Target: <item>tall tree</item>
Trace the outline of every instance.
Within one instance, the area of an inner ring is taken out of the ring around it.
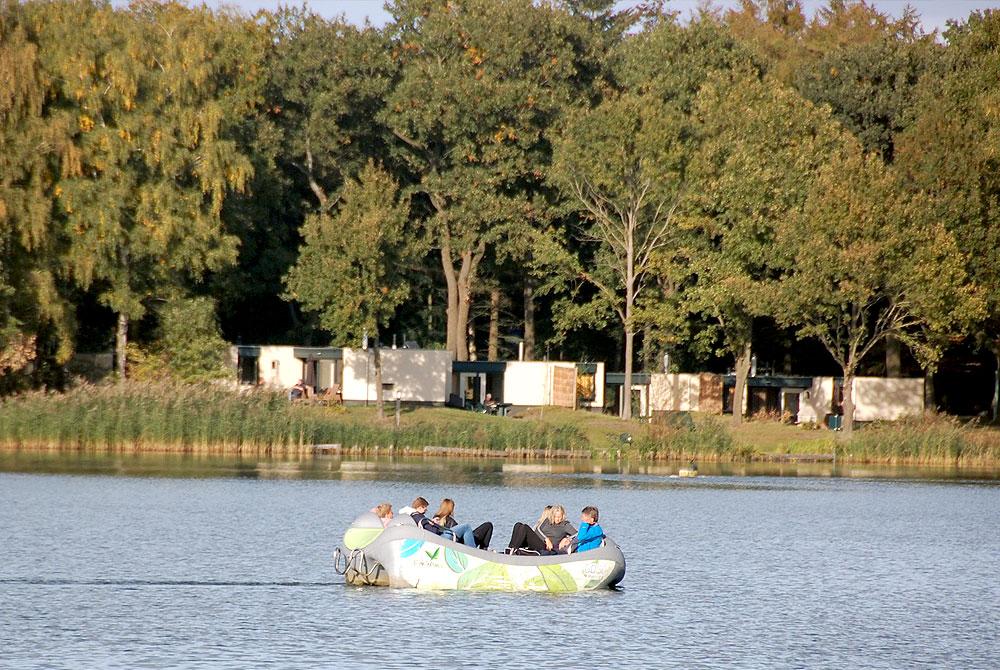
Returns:
[[[754,318],[762,314],[762,295],[767,281],[781,273],[789,260],[774,245],[777,227],[802,207],[817,170],[849,139],[827,112],[813,106],[772,77],[761,81],[755,72],[743,71],[717,74],[703,87],[696,105],[698,147],[689,170],[690,194],[685,204],[685,227],[695,234],[688,239],[690,262],[696,280],[684,293],[690,310],[707,318],[715,327],[722,342],[721,353],[733,356],[736,375],[733,402],[733,422],[741,424],[744,393],[751,363]]]
[[[648,288],[649,273],[656,253],[670,242],[674,222],[673,215],[681,195],[684,156],[681,131],[684,126],[680,111],[656,104],[652,99],[625,94],[607,100],[594,108],[570,114],[555,148],[553,176],[587,217],[578,239],[595,245],[592,267],[584,267],[576,258],[572,264],[574,275],[598,290],[594,301],[566,309],[563,317],[571,321],[594,321],[603,318],[602,312],[611,311],[622,329],[624,345],[624,378],[622,419],[631,419],[631,395],[637,303]]]
[[[906,193],[879,158],[854,150],[836,156],[820,172],[799,215],[786,221],[779,229],[776,244],[792,259],[787,272],[772,285],[770,309],[780,324],[797,328],[798,335],[818,338],[843,371],[844,434],[849,437],[854,425],[853,383],[860,361],[889,334],[906,343],[924,365],[932,365],[940,353],[941,341],[948,335],[959,333],[982,314],[983,304],[977,288],[968,282],[963,254],[925,196]]]
[[[930,203],[938,220],[947,226],[962,250],[968,275],[982,290],[987,307],[982,320],[971,330],[975,340],[994,355],[996,362],[992,411],[995,421],[1000,407],[1000,158],[1000,136],[995,119],[1000,99],[995,83],[1000,73],[1000,11],[973,12],[966,22],[953,25],[945,34],[947,45],[941,56],[940,69],[930,72],[921,80],[912,114],[914,121],[898,138],[895,165],[905,175],[908,188],[917,192],[926,191],[934,196]]]
[[[148,296],[165,294],[235,260],[236,239],[223,231],[220,214],[226,193],[244,187],[251,167],[227,134],[232,118],[253,103],[240,84],[259,75],[253,59],[257,50],[245,42],[244,21],[235,15],[188,8],[180,4],[138,3],[118,12],[106,4],[60,2],[33,6],[46,67],[59,84],[60,116],[74,120],[73,142],[61,161],[61,177],[56,187],[59,219],[64,222],[67,241],[66,263],[74,279],[84,288],[96,287],[101,300],[117,314],[116,351],[119,374],[125,376],[125,353],[130,322],[144,315]]]
[[[484,1],[398,0],[389,5],[395,21],[388,27],[400,77],[387,100],[382,118],[399,141],[401,155],[416,183],[413,188],[428,205],[427,230],[438,255],[447,290],[447,347],[459,361],[468,358],[467,339],[470,306],[482,260],[510,223],[536,219],[527,194],[529,184],[543,182],[536,155],[545,149],[543,133],[549,119],[569,95],[571,79],[575,76],[573,44],[564,39],[564,25],[552,19],[558,10],[523,0]]]
[[[386,327],[398,307],[408,297],[410,286],[405,266],[420,249],[407,225],[409,214],[409,199],[400,195],[397,183],[383,170],[369,162],[355,180],[350,180],[344,185],[338,211],[310,215],[303,228],[304,243],[300,249],[298,260],[286,277],[287,298],[299,301],[306,309],[318,313],[321,326],[330,333],[335,344],[348,345],[369,334],[373,352],[378,417],[383,418],[382,370],[379,337],[380,329]]]

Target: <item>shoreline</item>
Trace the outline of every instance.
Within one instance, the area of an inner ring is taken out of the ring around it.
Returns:
[[[975,469],[1000,472],[1000,460],[985,458],[951,458],[882,456],[876,457],[846,453],[744,452],[740,455],[705,452],[681,452],[645,453],[632,449],[599,451],[554,449],[513,449],[501,450],[471,447],[449,447],[431,446],[419,447],[343,446],[339,444],[302,445],[298,446],[276,445],[264,446],[228,444],[196,445],[172,443],[147,443],[128,445],[61,443],[38,441],[15,443],[0,440],[0,453],[67,453],[138,455],[185,455],[209,457],[304,458],[327,456],[337,458],[350,457],[373,462],[383,459],[429,459],[460,462],[473,460],[484,461],[554,462],[597,461],[608,463],[662,464],[667,463],[700,463],[738,465],[766,464],[781,465],[860,465],[966,469]]]
[[[375,408],[290,404],[281,393],[227,394],[212,386],[154,383],[130,383],[119,385],[80,386],[65,393],[30,393],[0,400],[0,450],[94,451],[309,457],[322,453],[367,457],[389,456],[536,460],[593,458],[647,462],[686,461],[729,463],[839,463],[988,468],[1000,469],[1000,429],[962,421],[954,417],[930,414],[857,427],[851,438],[822,428],[751,418],[736,426],[727,417],[711,414],[683,413],[627,422],[609,415],[549,407],[528,409],[515,416],[497,417],[452,408],[404,407],[398,416],[378,417]]]

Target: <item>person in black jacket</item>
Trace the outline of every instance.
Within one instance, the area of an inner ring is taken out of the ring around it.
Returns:
[[[410,506],[415,510],[411,515],[418,527],[428,531],[437,535],[448,536],[456,542],[460,541],[467,546],[475,548],[476,544],[472,529],[466,524],[450,529],[443,526],[426,517],[426,512],[429,505],[428,501],[422,497],[417,497]],[[461,540],[458,539],[461,534]]]

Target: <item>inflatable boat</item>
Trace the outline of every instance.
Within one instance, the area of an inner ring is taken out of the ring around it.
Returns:
[[[397,517],[384,529],[378,515],[368,512],[356,518],[343,537],[346,551],[339,548],[335,554],[335,568],[351,585],[371,585],[432,590],[477,590],[571,592],[612,588],[623,579],[626,567],[623,553],[611,540],[605,539],[601,547],[578,553],[547,556],[529,556],[511,555],[473,548],[419,528],[409,516]]]

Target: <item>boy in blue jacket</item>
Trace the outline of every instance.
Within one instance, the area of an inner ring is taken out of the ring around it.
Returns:
[[[602,527],[598,524],[599,516],[599,510],[593,506],[587,506],[582,510],[581,517],[581,523],[577,535],[577,552],[581,552],[600,547],[601,543],[605,536]]]

